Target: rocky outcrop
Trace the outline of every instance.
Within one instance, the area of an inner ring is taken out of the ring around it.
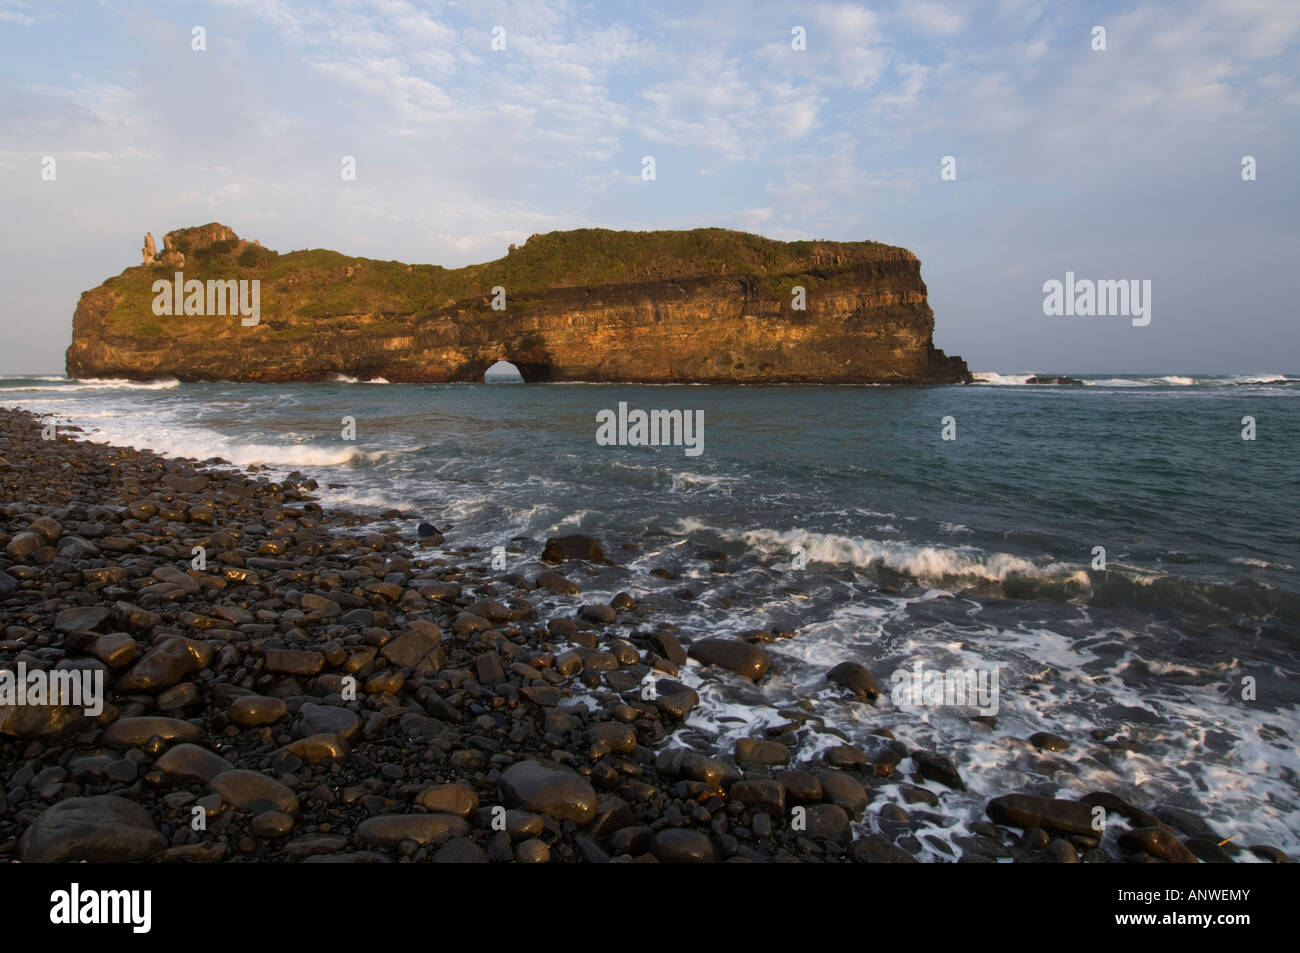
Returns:
[[[156,248],[154,240],[150,232],[147,231],[142,249],[143,265],[149,265],[154,262],[156,254]]]
[[[1079,379],[1068,377],[1047,377],[1031,376],[1026,380],[1026,384],[1039,385],[1073,386],[1080,387],[1084,386],[1084,382]]]
[[[485,369],[500,359],[513,362],[527,381],[759,383],[956,383],[971,379],[964,362],[932,346],[933,319],[917,257],[905,249],[872,242],[782,242],[716,228],[673,232],[620,232],[592,229],[536,235],[497,261],[455,269],[353,258],[321,249],[278,255],[238,236],[228,226],[213,224],[166,233],[164,253],[152,264],[136,265],[81,296],[66,361],[70,377],[178,378],[182,380],[311,381],[340,375],[403,382],[482,381]],[[258,281],[261,321],[242,321],[237,310],[213,308],[213,286],[230,281]],[[183,280],[204,283],[178,314],[155,314],[155,282],[173,283],[183,269]]]

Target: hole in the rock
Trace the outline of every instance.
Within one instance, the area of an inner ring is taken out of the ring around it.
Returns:
[[[515,364],[503,360],[495,363],[486,370],[484,376],[484,383],[522,383],[524,379],[519,369]]]

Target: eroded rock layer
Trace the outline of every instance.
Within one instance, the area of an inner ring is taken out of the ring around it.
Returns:
[[[485,370],[499,359],[514,363],[527,381],[767,383],[956,383],[970,380],[965,362],[932,346],[933,317],[917,257],[905,249],[872,242],[781,242],[721,229],[632,233],[592,229],[536,235],[498,261],[456,269],[354,258],[321,249],[279,254],[238,238],[227,226],[212,224],[168,233],[157,259],[129,269],[82,295],[75,314],[66,372],[73,377],[179,378],[184,381],[312,381],[342,375],[402,382],[481,381]],[[193,297],[189,314],[157,314],[155,282],[176,283],[178,272],[186,282],[259,282],[256,324],[235,308],[213,308],[210,294]]]

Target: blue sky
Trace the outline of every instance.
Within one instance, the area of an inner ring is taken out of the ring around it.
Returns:
[[[1013,0],[883,3],[644,3],[229,0],[210,3],[76,3],[0,0],[0,270],[4,283],[2,373],[61,371],[78,294],[137,262],[143,235],[217,220],[280,251],[322,246],[357,255],[454,266],[491,259],[534,232],[589,226],[635,229],[727,226],[778,238],[870,239],[906,246],[919,255],[936,317],[936,345],[966,357],[973,370],[1124,373],[1293,372],[1300,370],[1299,229],[1300,4],[1290,0],[1082,3]],[[1045,317],[1042,284],[1069,271],[1081,277],[1152,280],[1152,323],[1141,328],[1120,317]],[[341,179],[341,156],[356,157],[357,181]],[[1256,157],[1257,181],[1241,180],[1242,156]],[[942,156],[956,157],[957,180],[940,179]],[[54,155],[58,178],[43,182],[40,162]],[[655,156],[656,180],[640,177],[644,155]],[[207,50],[192,50],[192,27],[204,27]],[[791,49],[793,27],[804,27],[807,50]],[[506,50],[492,50],[492,27],[504,27]],[[1091,49],[1096,25],[1106,28],[1106,50]]]

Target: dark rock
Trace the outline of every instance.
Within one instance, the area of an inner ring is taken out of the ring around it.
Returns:
[[[855,819],[864,811],[869,799],[866,791],[862,784],[845,772],[831,769],[821,769],[813,772],[822,787],[824,802],[834,804],[844,809],[851,819]]]
[[[935,781],[955,790],[965,791],[965,785],[951,759],[928,750],[916,750],[911,752],[912,761],[921,776],[929,780]]]
[[[1161,805],[1157,807],[1154,812],[1155,816],[1164,824],[1184,835],[1200,835],[1213,838],[1217,836],[1205,820],[1189,811],[1174,807]]]
[[[1181,863],[1197,863],[1198,859],[1194,853],[1178,839],[1174,833],[1166,828],[1139,828],[1127,831],[1119,836],[1118,841],[1121,848],[1132,851],[1139,851],[1168,862]]]
[[[378,846],[396,846],[405,840],[411,840],[419,844],[441,844],[453,837],[466,837],[471,829],[466,819],[450,814],[413,814],[403,815],[391,814],[371,817],[364,820],[358,825],[356,832],[358,838],[365,843]]]
[[[701,832],[682,828],[667,828],[660,831],[654,835],[650,850],[661,863],[711,863],[715,861],[715,854],[713,846],[708,837]]]
[[[589,782],[575,771],[555,763],[527,760],[512,765],[503,772],[498,782],[499,793],[505,805],[546,814],[559,820],[570,820],[584,826],[595,817],[598,800],[595,790]]]
[[[989,816],[996,823],[1025,829],[1040,827],[1048,831],[1069,835],[1073,834],[1092,835],[1096,833],[1092,826],[1092,812],[1088,805],[1079,802],[1021,794],[1011,794],[992,799],[986,809]]]
[[[287,708],[283,700],[257,695],[247,695],[235,699],[230,705],[228,712],[231,720],[237,724],[247,727],[254,727],[272,724],[287,715]]]
[[[1055,751],[1067,750],[1070,746],[1069,741],[1057,735],[1045,732],[1036,732],[1030,736],[1029,740],[1036,747],[1042,750]]]
[[[257,814],[252,820],[249,827],[250,832],[253,836],[261,838],[276,839],[286,837],[292,832],[293,824],[293,817],[286,812],[272,810]]]
[[[755,645],[732,639],[706,638],[697,640],[691,644],[688,653],[690,657],[704,664],[718,666],[757,682],[769,671],[770,659],[765,650]]]
[[[729,797],[749,807],[753,807],[766,812],[771,815],[780,816],[785,813],[785,789],[779,782],[768,780],[747,780],[734,783],[728,792]]]
[[[576,595],[581,593],[581,588],[576,584],[559,573],[552,570],[545,570],[538,574],[535,580],[535,584],[538,588],[547,590],[558,595]]]
[[[235,769],[222,772],[209,782],[209,788],[235,810],[253,814],[268,812],[279,812],[293,816],[298,812],[299,798],[289,787],[259,772],[245,769]]]
[[[661,687],[654,701],[659,712],[668,719],[676,721],[685,721],[693,709],[698,705],[700,700],[698,694],[692,689],[682,686],[678,686],[678,691],[665,692]]]
[[[578,611],[579,617],[587,621],[603,624],[614,623],[618,617],[614,609],[606,605],[591,604],[582,606]]]
[[[1135,806],[1120,797],[1109,792],[1091,792],[1078,800],[1079,802],[1089,807],[1101,806],[1107,813],[1114,813],[1128,820],[1136,827],[1155,827],[1164,826],[1162,822],[1151,813]]]
[[[844,845],[848,845],[852,836],[850,820],[847,813],[839,806],[832,804],[814,804],[805,808],[805,816],[806,832],[808,836],[818,840],[828,840]]]
[[[304,703],[300,710],[301,719],[297,727],[297,734],[303,738],[321,734],[334,734],[345,742],[354,739],[360,728],[360,719],[355,713],[345,708],[311,703]]]
[[[851,843],[851,859],[857,863],[917,863],[916,858],[879,835],[869,835]]]
[[[467,817],[479,808],[479,797],[472,787],[461,783],[447,783],[425,789],[416,796],[415,802],[433,812]]]
[[[318,674],[324,666],[325,659],[322,653],[312,650],[280,649],[266,649],[264,663],[267,672],[309,676]]]
[[[143,716],[121,719],[108,727],[103,734],[102,743],[110,747],[126,748],[142,746],[155,736],[167,741],[182,742],[197,742],[203,739],[204,732],[190,722],[172,718],[155,716]]]
[[[549,848],[544,841],[537,838],[530,838],[519,843],[514,849],[514,860],[519,863],[548,863],[551,857]]]
[[[576,534],[547,539],[541,558],[543,562],[554,563],[561,563],[567,560],[585,560],[603,562],[605,558],[603,549],[598,541],[591,536]]]
[[[187,676],[206,669],[211,662],[213,652],[206,643],[183,637],[169,637],[151,649],[130,669],[118,679],[116,687],[119,693],[132,693],[139,692],[156,693],[177,683]]]
[[[879,686],[877,680],[865,666],[855,662],[846,661],[838,664],[827,672],[827,680],[849,690],[859,699],[874,702],[879,694]]]
[[[284,754],[291,755],[309,763],[317,763],[342,759],[347,755],[348,747],[337,735],[325,733],[303,738],[293,742],[281,749]]]
[[[125,863],[151,860],[167,846],[166,838],[156,829],[147,809],[121,797],[105,795],[94,797],[76,797],[61,801],[41,813],[23,835],[20,846],[20,857],[26,863],[58,863],[74,861]]]
[[[1232,856],[1219,842],[1218,838],[1194,835],[1185,838],[1183,843],[1193,854],[1203,862],[1210,863],[1234,863]]]
[[[233,765],[218,755],[194,744],[185,743],[171,748],[156,761],[154,767],[161,771],[173,780],[183,783],[201,783],[208,784],[221,774],[233,769]]]
[[[486,852],[467,837],[460,836],[452,838],[435,853],[432,859],[432,863],[488,863],[489,859]]]
[[[1291,863],[1290,857],[1280,849],[1270,845],[1250,845],[1249,850],[1256,856],[1274,863]]]
[[[94,632],[111,616],[111,609],[104,606],[78,607],[65,609],[59,612],[55,619],[54,626],[55,631],[64,633],[79,632]]]
[[[775,742],[750,738],[746,738],[736,741],[734,756],[737,762],[745,762],[764,765],[784,765],[790,762],[790,751],[785,745]]]
[[[667,632],[656,632],[648,637],[648,641],[655,652],[661,657],[678,666],[685,664],[687,660],[687,654],[680,642],[675,636]]]
[[[778,771],[774,776],[774,780],[780,782],[786,789],[788,800],[795,804],[815,804],[822,800],[823,793],[820,781],[811,773],[800,770]]]
[[[622,828],[610,835],[608,842],[611,850],[616,854],[641,854],[646,852],[650,849],[653,839],[654,833],[649,826],[633,826]]]

